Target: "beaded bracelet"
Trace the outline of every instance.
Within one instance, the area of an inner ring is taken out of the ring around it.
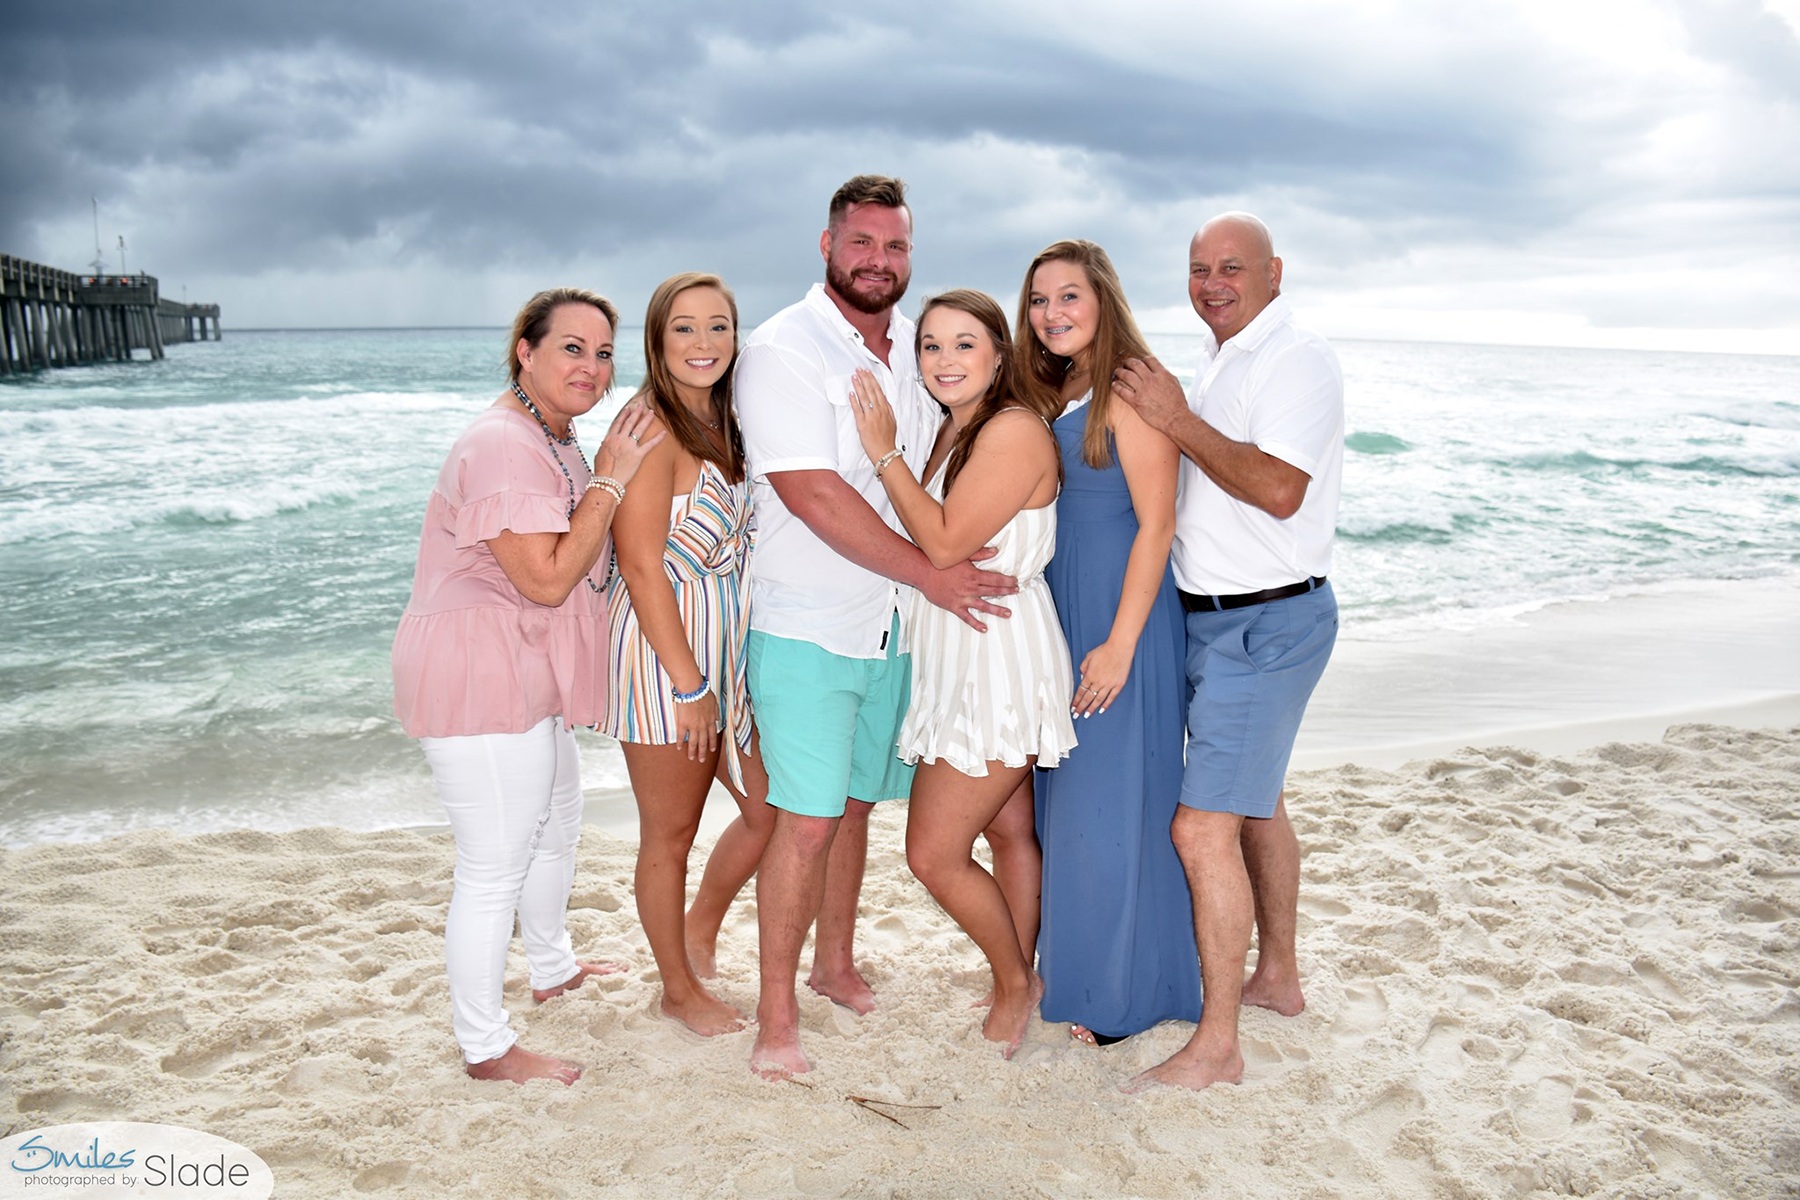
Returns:
[[[874,470],[876,477],[880,478],[885,467],[895,459],[901,456],[904,451],[904,447],[897,447],[886,454],[876,461]]]
[[[673,700],[678,703],[694,703],[704,697],[709,691],[709,680],[703,673],[699,686],[692,692],[684,693],[672,686],[670,693]]]
[[[597,475],[590,478],[585,490],[603,489],[613,496],[616,504],[622,503],[625,496],[625,486],[611,477]]]

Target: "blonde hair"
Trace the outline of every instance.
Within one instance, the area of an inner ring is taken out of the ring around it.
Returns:
[[[1015,339],[1019,365],[1019,391],[1022,399],[1037,411],[1061,412],[1061,389],[1074,360],[1051,352],[1037,337],[1030,324],[1030,300],[1033,278],[1040,267],[1051,262],[1069,262],[1082,269],[1097,301],[1098,321],[1087,355],[1091,393],[1082,442],[1082,459],[1095,470],[1109,467],[1113,461],[1108,421],[1111,399],[1112,370],[1127,357],[1148,357],[1151,352],[1133,317],[1115,269],[1104,249],[1085,238],[1054,242],[1035,256],[1026,271],[1019,299]]]

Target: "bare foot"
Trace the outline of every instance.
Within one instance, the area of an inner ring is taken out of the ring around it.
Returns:
[[[1241,1004],[1262,1007],[1289,1017],[1299,1014],[1306,1005],[1298,978],[1290,975],[1284,978],[1265,977],[1260,964],[1242,989]]]
[[[1029,988],[1024,994],[1014,997],[1000,998],[998,991],[990,1014],[983,1025],[983,1035],[987,1040],[1003,1043],[1003,1058],[1010,1060],[1021,1044],[1031,1018],[1044,993],[1043,980],[1033,972]]]
[[[466,1065],[467,1075],[480,1080],[502,1080],[520,1083],[539,1078],[550,1079],[569,1086],[581,1076],[583,1068],[577,1064],[530,1052],[515,1044],[499,1057],[481,1062]]]
[[[665,990],[659,1007],[664,1015],[678,1021],[694,1032],[704,1037],[710,1037],[740,1030],[745,1027],[746,1019],[740,1010],[701,989],[679,1004],[672,1002]]]
[[[685,924],[684,936],[686,953],[691,967],[697,977],[704,979],[713,979],[717,976],[716,949],[717,929],[709,936],[698,931],[690,916]]]
[[[1201,1090],[1216,1082],[1236,1083],[1242,1078],[1244,1061],[1235,1045],[1228,1053],[1211,1055],[1196,1051],[1191,1043],[1166,1061],[1132,1078],[1119,1086],[1120,1092],[1136,1093],[1154,1084],[1163,1084]]]
[[[1082,1025],[1076,1024],[1070,1024],[1070,1036],[1074,1040],[1090,1046],[1097,1046],[1098,1042],[1092,1032]]]
[[[876,1000],[872,990],[854,966],[844,973],[827,975],[817,965],[807,979],[807,984],[816,992],[860,1015],[866,1015],[876,1007]]]
[[[577,972],[564,982],[549,989],[533,989],[532,995],[536,1002],[541,1003],[579,987],[589,976],[601,976],[620,973],[627,969],[621,964],[613,963],[593,963],[577,962]]]
[[[766,1025],[760,1028],[750,1059],[750,1069],[766,1080],[777,1081],[808,1072],[811,1066],[800,1047],[797,1029],[790,1027],[778,1030]]]

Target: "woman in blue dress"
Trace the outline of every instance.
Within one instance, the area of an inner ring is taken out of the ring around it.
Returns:
[[[1046,988],[1040,1011],[1045,1020],[1069,1023],[1077,1040],[1108,1045],[1167,1019],[1199,1020],[1201,993],[1189,888],[1169,833],[1182,782],[1186,698],[1184,624],[1168,560],[1174,530],[1178,451],[1110,392],[1111,373],[1124,358],[1149,355],[1107,254],[1091,241],[1056,242],[1033,258],[1022,288],[1015,341],[1021,357],[1021,388],[1039,410],[1061,412],[1053,427],[1064,462],[1065,484],[1057,503],[1057,549],[1045,573],[1078,674],[1072,707],[1080,745],[1053,771],[1037,771],[1036,821],[1043,857],[1040,969]]]

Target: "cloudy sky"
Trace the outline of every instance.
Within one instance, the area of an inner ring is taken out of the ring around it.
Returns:
[[[1087,236],[1109,247],[1147,329],[1197,329],[1183,293],[1187,236],[1210,213],[1248,207],[1274,227],[1290,294],[1323,331],[1346,336],[1800,353],[1800,0],[1291,0],[1085,4],[674,4],[658,0],[550,5],[379,0],[86,2],[10,0],[0,38],[7,66],[0,80],[0,251],[78,271],[95,257],[93,207],[107,261],[160,276],[165,295],[222,303],[226,326],[502,325],[530,291],[561,282],[597,287],[638,315],[656,281],[680,269],[718,270],[736,287],[747,325],[793,299],[822,272],[815,247],[829,193],[847,176],[871,170],[907,179],[916,217],[914,298],[949,285],[979,285],[1012,305],[1028,257],[1056,237]]]

